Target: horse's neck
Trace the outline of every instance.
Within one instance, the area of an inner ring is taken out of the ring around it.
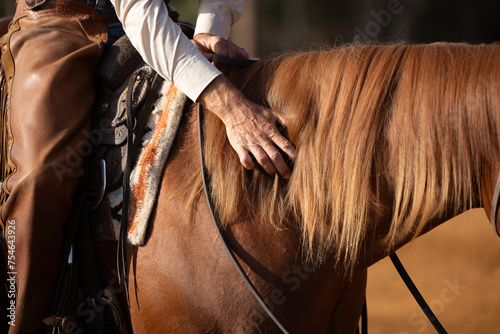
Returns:
[[[487,185],[492,184],[493,176],[488,173],[478,176],[482,181],[484,187],[480,193],[479,189],[475,192],[471,203],[465,204],[458,209],[450,205],[443,210],[441,215],[428,220],[421,231],[417,234],[415,229],[405,234],[403,233],[394,241],[391,247],[387,247],[383,242],[390,228],[389,223],[392,217],[392,209],[388,209],[378,219],[379,222],[367,225],[367,237],[362,246],[361,256],[359,264],[360,268],[368,267],[413,241],[436,228],[442,224],[446,223],[455,217],[471,209],[485,207],[486,210],[490,210],[488,206],[483,204],[491,203],[491,198],[484,194],[493,194],[493,189],[489,189]],[[387,195],[384,203],[389,203],[388,208],[392,206],[392,197]],[[386,194],[391,193],[388,187]],[[495,183],[496,181],[496,173],[495,175]]]

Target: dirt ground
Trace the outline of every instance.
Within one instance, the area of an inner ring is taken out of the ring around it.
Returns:
[[[500,333],[500,239],[494,233],[482,209],[476,209],[465,213],[451,220],[399,250],[397,254],[416,285],[448,333]],[[368,330],[369,334],[392,333],[400,334],[415,333],[437,333],[428,321],[399,276],[390,259],[386,258],[370,268],[368,272],[367,304],[368,308]]]

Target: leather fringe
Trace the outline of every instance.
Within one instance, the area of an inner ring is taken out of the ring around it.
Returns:
[[[5,226],[3,221],[1,218],[1,209],[7,199],[9,192],[5,184],[5,182],[10,174],[17,169],[10,159],[10,150],[12,143],[12,138],[10,129],[9,112],[10,107],[9,102],[9,98],[12,82],[14,75],[14,64],[12,55],[10,51],[10,38],[13,32],[19,30],[19,24],[16,22],[10,24],[8,33],[1,38],[0,80],[0,147],[1,151],[0,160],[0,180],[1,184],[0,191],[0,224],[2,228],[2,233]]]

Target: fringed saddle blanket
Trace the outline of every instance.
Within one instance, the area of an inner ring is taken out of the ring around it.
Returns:
[[[177,131],[179,127],[182,114],[187,97],[169,82],[165,81],[160,89],[157,100],[153,104],[151,113],[142,139],[140,152],[131,174],[130,185],[128,237],[128,243],[139,246],[144,244],[147,227],[155,206],[160,185],[162,173]],[[101,226],[97,228],[101,239],[107,240],[111,239],[118,240],[122,213],[123,189],[119,188],[107,194],[107,200],[109,204],[110,213],[105,215],[111,218],[112,226]]]

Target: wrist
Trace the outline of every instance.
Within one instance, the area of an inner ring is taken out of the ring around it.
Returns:
[[[215,114],[226,124],[229,117],[233,116],[231,110],[243,103],[245,98],[241,92],[229,82],[225,76],[219,75],[210,83],[200,95],[197,102],[201,104]]]

